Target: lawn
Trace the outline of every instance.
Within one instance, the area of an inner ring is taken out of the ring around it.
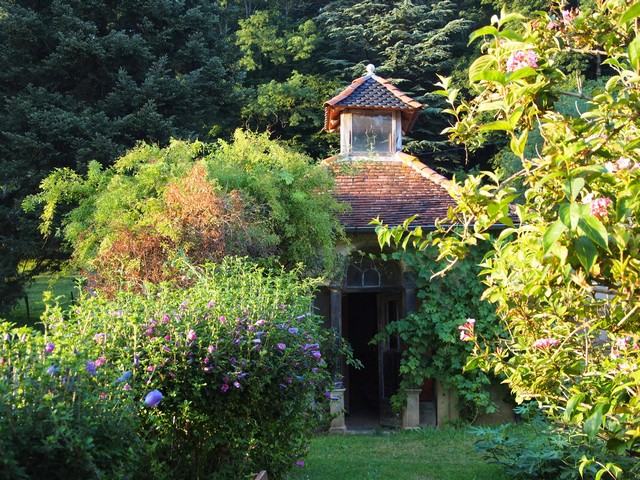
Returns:
[[[48,291],[52,292],[52,298],[54,299],[59,297],[58,302],[65,308],[77,297],[78,293],[74,278],[69,276],[59,276],[48,274],[36,276],[33,281],[26,289],[27,294],[26,298],[21,299],[15,309],[5,316],[5,320],[15,323],[20,326],[28,325],[36,327],[41,315],[45,310],[43,299],[44,292]]]
[[[417,480],[508,480],[506,474],[496,465],[490,464],[475,451],[473,444],[476,438],[465,429],[449,427],[440,429],[364,435],[318,436],[311,442],[309,455],[305,460],[305,464],[286,477],[287,480]]]

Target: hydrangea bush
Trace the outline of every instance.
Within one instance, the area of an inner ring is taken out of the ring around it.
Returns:
[[[61,378],[67,359],[73,360],[76,372],[96,387],[86,394],[92,396],[89,402],[115,402],[136,413],[135,434],[128,440],[137,442],[136,465],[130,464],[136,478],[248,478],[265,468],[274,479],[303,460],[310,435],[321,425],[327,410],[329,377],[320,347],[327,335],[311,311],[314,281],[300,278],[299,272],[264,269],[241,259],[227,259],[221,264],[197,268],[187,267],[184,274],[191,277],[191,287],[181,290],[149,285],[143,294],[124,293],[112,301],[97,295],[85,299],[64,315],[55,308],[47,313],[45,338],[41,341],[40,370],[52,369],[53,378]],[[69,399],[52,392],[56,401],[67,403]]]

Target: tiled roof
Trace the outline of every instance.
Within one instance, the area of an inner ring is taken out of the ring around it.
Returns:
[[[402,118],[403,132],[406,133],[411,127],[417,118],[419,111],[424,105],[405,94],[387,80],[370,73],[355,80],[341,93],[324,103],[325,111],[325,130],[331,132],[339,130],[340,124],[340,112],[347,108],[357,108],[383,110],[398,110],[402,112]]]
[[[445,218],[449,206],[455,203],[445,189],[447,179],[422,163],[415,157],[399,152],[395,158],[386,160],[342,160],[337,156],[324,161],[336,172],[336,189],[334,193],[337,199],[351,204],[351,210],[341,216],[342,224],[348,228],[357,228],[368,227],[372,219],[378,217],[387,225],[398,225],[411,216],[418,214],[418,218],[414,221],[414,225],[433,226],[437,218]]]

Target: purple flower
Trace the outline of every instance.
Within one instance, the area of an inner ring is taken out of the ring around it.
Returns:
[[[303,460],[299,460],[296,462],[296,466],[300,467],[304,467],[305,464]]]
[[[221,323],[225,323],[226,321],[226,320],[225,316],[221,315],[219,318],[219,320]]]
[[[321,358],[321,353],[318,351],[313,351],[312,354],[315,358]]]
[[[221,387],[221,391],[224,393],[225,392],[229,389],[229,385],[227,383],[223,383]]]
[[[260,326],[264,325],[265,321],[264,319],[262,319],[258,320],[255,324],[256,326]]]
[[[214,300],[211,300],[207,303],[206,308],[213,308],[215,307],[215,303]]]
[[[135,354],[137,355],[134,355],[134,359],[133,363],[134,367],[140,366],[139,365],[139,355]]]
[[[96,343],[100,343],[105,342],[107,338],[107,334],[105,333],[98,333],[94,335],[94,340]]]
[[[58,373],[59,369],[60,368],[54,365],[52,365],[47,369],[46,373],[51,376],[55,375]]]
[[[237,388],[240,388],[240,383],[238,381],[234,381],[233,385]]]
[[[147,369],[148,372],[153,372],[155,370],[155,366],[152,364],[148,366]]]
[[[51,342],[47,342],[44,350],[46,354],[48,354],[52,352],[55,348],[55,344]]]
[[[126,371],[126,372],[116,380],[116,383],[120,383],[125,382],[130,379],[131,375],[131,373],[130,371]]]
[[[213,353],[216,349],[216,347],[212,345],[209,345],[208,350],[209,354],[213,354]]]
[[[148,406],[150,407],[154,407],[158,405],[162,399],[163,397],[162,393],[159,390],[155,389],[147,394],[145,397],[144,403]]]
[[[124,390],[127,391],[131,389],[131,386],[129,384],[125,384],[123,387]]]
[[[286,346],[284,343],[278,343],[277,346],[278,349],[282,351],[283,350],[287,347]]]
[[[88,360],[86,364],[86,370],[89,375],[96,375],[96,367],[95,363],[91,360]]]
[[[289,333],[293,334],[297,334],[298,332],[298,328],[292,327],[288,329]]]
[[[187,340],[192,341],[196,339],[197,338],[196,334],[194,330],[189,330],[187,334]]]
[[[186,309],[187,305],[187,302],[185,301],[184,300],[181,304],[181,309],[184,309],[182,310]]]

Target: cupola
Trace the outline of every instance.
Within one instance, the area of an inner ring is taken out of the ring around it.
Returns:
[[[325,113],[325,130],[329,132],[341,131],[341,155],[370,157],[371,158],[389,158],[402,150],[402,138],[413,125],[423,105],[402,92],[388,81],[376,75],[374,66],[369,64],[365,75],[355,80],[344,91],[324,103]]]

